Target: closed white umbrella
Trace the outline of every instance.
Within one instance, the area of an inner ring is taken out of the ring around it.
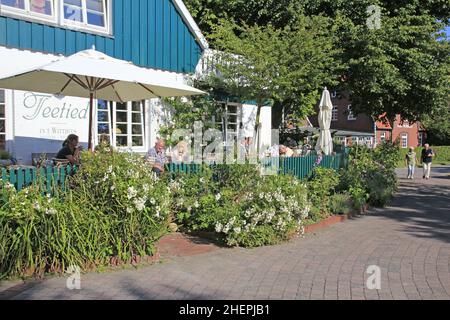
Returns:
[[[320,106],[319,104],[320,110],[318,120],[320,128],[320,135],[316,146],[316,150],[321,152],[326,155],[331,155],[333,151],[333,143],[330,129],[331,125],[332,117],[332,113],[333,107],[331,99],[330,92],[325,88],[321,99]]]
[[[0,75],[0,88],[47,93],[56,95],[60,95],[90,98],[89,137],[89,149],[93,150],[93,121],[94,107],[93,102],[94,98],[110,101],[122,102],[143,100],[155,98],[187,96],[205,94],[204,92],[189,86],[175,82],[168,77],[163,77],[159,72],[135,66],[130,62],[113,58],[93,49],[82,51],[68,57],[61,57],[46,65],[5,75]]]

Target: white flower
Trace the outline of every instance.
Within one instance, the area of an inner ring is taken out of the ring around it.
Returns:
[[[197,200],[194,204],[195,209],[196,208],[199,208],[200,206],[199,202]]]
[[[219,193],[220,194],[216,194],[215,198],[217,202],[218,201],[221,199],[221,194]]]
[[[111,166],[113,165],[109,166],[108,171],[108,172],[110,175],[113,171],[113,166]]]
[[[139,211],[143,211],[145,209],[146,199],[144,198],[140,199],[135,199],[134,203],[136,207],[137,210]]]
[[[146,192],[148,192],[150,188],[148,184],[144,184],[143,187],[144,192],[148,193]]]
[[[240,227],[236,227],[233,229],[234,233],[239,234],[240,234],[242,230]]]
[[[150,201],[151,204],[154,205],[156,204],[156,200],[153,198],[151,198]]]
[[[45,213],[48,215],[54,215],[58,212],[53,208],[51,208],[49,209],[47,208]]]
[[[217,223],[215,227],[215,231],[218,233],[221,233],[223,229],[223,225],[221,223]]]
[[[201,178],[200,179],[200,183],[203,183],[201,184],[205,183],[205,179],[203,177]]]
[[[133,187],[129,187],[128,190],[128,199],[132,199],[136,197],[137,195],[137,190]]]
[[[160,218],[160,214],[161,215],[159,210],[157,210],[155,216],[158,218]]]
[[[116,186],[114,185],[112,186],[111,186],[110,190],[113,191],[115,190]]]
[[[130,214],[134,212],[133,208],[129,207],[128,206],[126,211],[129,215]]]
[[[11,189],[15,186],[9,182],[7,182],[5,186],[6,189]]]
[[[34,207],[35,210],[40,211],[41,209],[41,208],[38,202],[35,202]]]

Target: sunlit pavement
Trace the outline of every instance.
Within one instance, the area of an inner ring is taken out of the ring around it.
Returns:
[[[81,275],[81,290],[70,290],[66,288],[66,278],[51,278],[44,281],[32,283],[3,283],[0,287],[0,299],[242,299],[357,299],[450,299],[450,167],[433,168],[432,180],[421,180],[421,171],[417,172],[416,181],[405,180],[406,172],[400,169],[401,187],[394,201],[389,208],[370,210],[368,215],[360,216],[284,245],[252,249],[222,249],[194,256],[174,258],[164,263],[143,268],[99,274],[95,273]],[[366,272],[369,266],[379,266],[381,290],[367,288],[367,279],[372,276]]]

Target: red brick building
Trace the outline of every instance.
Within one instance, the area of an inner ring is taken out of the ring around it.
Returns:
[[[423,146],[426,140],[426,132],[422,125],[418,122],[412,124],[407,121],[402,122],[400,116],[398,116],[394,124],[394,128],[391,127],[391,125],[384,123],[380,121],[376,123],[376,132],[377,144],[381,143],[385,141],[399,141],[401,147],[404,148],[412,147]]]
[[[402,123],[399,115],[392,129],[390,125],[383,124],[381,121],[375,123],[373,119],[365,114],[353,114],[351,107],[351,102],[347,94],[343,93],[331,92],[332,101],[334,106],[332,118],[331,129],[336,140],[347,146],[358,144],[364,144],[373,147],[380,144],[384,141],[395,141],[399,139],[401,147],[406,148],[413,146],[416,147],[425,144],[426,132],[420,123],[409,124],[408,122]],[[316,106],[317,113],[313,116],[309,116],[309,120],[315,128],[319,128],[318,121],[319,106]]]

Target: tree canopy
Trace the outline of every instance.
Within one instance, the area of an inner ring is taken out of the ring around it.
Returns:
[[[300,116],[311,111],[312,102],[324,85],[333,85],[350,93],[354,112],[367,114],[376,119],[385,114],[385,121],[392,121],[398,113],[406,120],[412,121],[423,120],[428,115],[448,105],[450,85],[450,44],[439,33],[450,20],[450,0],[402,0],[396,1],[364,0],[184,0],[200,26],[210,39],[212,47],[244,57],[245,63],[253,68],[228,70],[231,76],[244,75],[249,84],[256,84],[253,93],[249,89],[245,92],[262,97],[269,96],[290,107],[290,112]],[[379,28],[370,28],[367,22],[372,13],[368,8],[376,4],[380,12]]]

